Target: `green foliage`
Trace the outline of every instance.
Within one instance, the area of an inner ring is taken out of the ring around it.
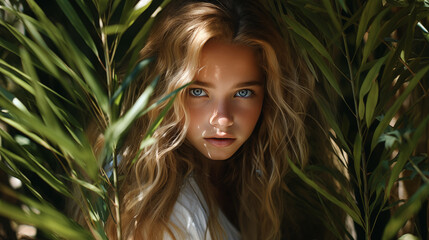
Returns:
[[[0,200],[0,214],[16,221],[32,225],[45,232],[47,238],[76,239],[107,239],[103,229],[110,211],[119,220],[120,208],[109,209],[112,202],[118,207],[117,149],[118,143],[136,119],[163,101],[171,100],[177,90],[161,101],[151,106],[147,105],[158,80],[153,82],[128,112],[120,114],[123,93],[129,85],[149,63],[150,59],[137,63],[138,55],[153,19],[152,14],[168,2],[159,0],[149,1],[144,5],[135,1],[79,1],[59,0],[48,5],[33,0],[23,1],[0,1],[0,53],[3,57],[0,61],[0,120],[8,129],[0,129],[2,146],[0,150],[0,169],[9,175],[20,179],[30,193],[21,194],[5,186],[0,187],[1,195],[14,199],[34,210],[26,211],[4,200]],[[79,207],[88,226],[81,226],[65,215],[63,210],[46,199],[49,195],[39,186],[43,183],[63,197],[72,200]],[[87,122],[95,118],[98,126],[104,133],[105,141],[101,156],[95,156],[85,133]],[[117,73],[122,65],[129,66],[123,83]],[[102,168],[113,165],[111,178]],[[107,189],[111,189],[114,196],[107,196]],[[151,130],[145,139],[150,139]],[[120,239],[120,224],[117,224]],[[145,27],[140,29],[143,21]]]
[[[336,197],[315,181],[307,169],[300,169],[290,162],[292,170],[303,180],[329,201],[341,208],[354,220],[359,239],[392,239],[409,218],[415,216],[428,196],[427,191],[427,171],[416,164],[411,169],[414,177],[418,176],[423,183],[410,199],[392,203],[392,194],[399,181],[407,181],[399,175],[404,172],[413,158],[429,150],[419,148],[419,144],[426,142],[429,112],[420,108],[427,101],[429,61],[427,30],[429,10],[427,1],[338,1],[279,1],[269,7],[275,12],[279,25],[290,30],[290,34],[298,48],[304,49],[309,62],[318,69],[317,76],[319,93],[316,97],[316,101],[331,130],[330,137],[334,141],[333,153],[346,161],[346,174],[350,180],[345,184],[341,184],[342,198]],[[391,217],[390,209],[405,201]],[[426,226],[421,226],[417,231],[426,231]],[[348,197],[351,191],[355,196]],[[384,231],[379,230],[380,225]]]
[[[27,192],[21,193],[0,185],[0,193],[36,210],[26,211],[5,200],[0,200],[0,214],[16,221],[36,226],[53,239],[107,239],[103,226],[110,213],[118,219],[119,209],[109,209],[112,202],[117,204],[117,149],[121,139],[134,121],[161,102],[148,106],[149,99],[156,85],[156,78],[127,113],[120,114],[123,94],[152,59],[138,61],[138,54],[144,43],[154,19],[152,15],[158,7],[167,4],[168,0],[154,0],[145,5],[129,0],[70,1],[60,0],[45,5],[34,0],[0,0],[0,123],[8,129],[0,129],[0,170],[21,180]],[[405,222],[416,214],[429,195],[427,157],[427,149],[419,149],[419,143],[427,138],[428,112],[420,109],[427,100],[428,84],[429,3],[424,0],[386,0],[356,1],[332,0],[273,0],[264,2],[274,15],[282,31],[289,33],[318,78],[317,87],[320,91],[315,100],[331,131],[327,131],[334,144],[333,154],[348,162],[337,164],[345,166],[348,180],[339,174],[320,167],[316,171],[325,171],[341,185],[339,193],[322,187],[311,173],[315,166],[301,169],[290,161],[292,171],[317,192],[321,199],[329,201],[340,208],[352,218],[358,231],[358,239],[393,239]],[[40,182],[47,185],[49,190],[75,202],[82,212],[88,227],[84,228],[66,216],[59,207],[52,204],[43,190],[38,187]],[[407,181],[400,174],[410,170],[412,178],[420,178],[422,183],[410,199],[392,201],[392,192],[399,181]],[[97,119],[98,127],[104,131],[105,143],[101,156],[96,158],[85,134],[88,118]],[[326,216],[330,226],[339,226],[336,216]],[[178,89],[163,99],[171,106]],[[153,143],[150,130],[140,146]],[[126,66],[124,82],[118,74],[120,66]],[[165,114],[166,109],[151,127],[155,129]],[[104,170],[104,166],[112,166],[111,178]],[[107,196],[108,188],[114,192],[113,196]],[[392,215],[391,208],[398,208]],[[331,229],[338,234],[341,230]],[[84,202],[78,196],[85,196]]]

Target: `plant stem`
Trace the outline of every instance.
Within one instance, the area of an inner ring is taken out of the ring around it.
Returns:
[[[364,222],[364,229],[366,236],[366,240],[371,240],[370,220],[369,201],[368,193],[367,170],[365,155],[361,153],[361,159],[354,159],[354,161],[362,161],[361,165],[363,174],[357,173],[363,176],[362,180],[363,182],[363,194],[360,186],[358,186],[363,203],[365,221]],[[352,90],[354,107],[355,107],[355,113],[356,125],[358,129],[358,133],[363,142],[361,123],[360,125],[358,110],[358,107],[356,99],[357,94],[356,89],[354,84],[355,84],[356,79],[353,74],[353,70],[349,51],[347,45],[346,37],[343,31],[342,36],[345,51],[345,55],[347,62],[349,70],[350,77],[350,82]]]
[[[119,194],[118,181],[117,175],[118,165],[116,153],[117,152],[113,151],[113,179],[114,195],[115,215],[116,221],[117,239],[119,240],[123,239],[122,238],[121,232],[122,234],[121,225],[120,206]]]
[[[425,183],[428,184],[429,184],[429,180],[421,171],[419,167],[418,169],[418,166],[411,160],[409,160],[409,161],[413,167],[420,176]]]

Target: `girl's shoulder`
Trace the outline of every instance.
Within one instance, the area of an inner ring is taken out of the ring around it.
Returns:
[[[170,217],[170,221],[174,226],[178,228],[186,235],[185,239],[199,240],[204,239],[210,240],[210,234],[207,228],[208,216],[209,216],[207,204],[201,191],[198,185],[193,177],[188,177],[185,182],[180,192],[177,200],[173,208],[173,211]],[[219,221],[222,226],[223,227],[228,239],[240,239],[240,234],[236,228],[231,224],[222,212],[219,212]]]
[[[192,177],[188,177],[185,182],[180,192],[177,200],[173,208],[173,211],[170,217],[170,222],[180,229],[186,235],[186,239],[203,239],[206,234],[207,224],[208,218],[207,205],[199,188],[196,182]]]

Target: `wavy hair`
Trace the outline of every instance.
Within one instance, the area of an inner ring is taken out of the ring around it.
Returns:
[[[153,95],[153,102],[159,101],[176,89],[192,81],[198,71],[200,54],[203,47],[209,40],[215,39],[253,48],[258,55],[265,82],[263,109],[258,123],[250,137],[228,163],[228,171],[224,175],[237,191],[236,203],[239,228],[243,239],[280,239],[280,227],[284,209],[281,199],[281,192],[285,187],[283,180],[288,170],[287,157],[300,165],[305,165],[308,158],[308,150],[304,127],[307,106],[314,84],[314,80],[301,57],[292,46],[287,36],[281,36],[277,27],[271,17],[257,1],[217,0],[209,1],[175,0],[162,10],[140,55],[142,59],[153,57],[155,58],[148,69],[128,92],[124,103],[125,109],[129,108],[156,75],[161,77]],[[168,221],[185,178],[197,169],[208,168],[196,156],[196,151],[185,139],[190,120],[185,110],[186,91],[182,90],[176,95],[173,105],[157,128],[153,133],[155,143],[140,150],[140,144],[145,134],[156,121],[157,117],[167,106],[167,101],[152,110],[137,121],[124,142],[120,172],[124,177],[121,187],[121,206],[123,235],[127,239],[162,239],[166,233],[174,238],[174,234],[181,230]],[[195,178],[204,195],[209,207],[209,217],[208,226],[212,239],[222,239],[222,230],[217,220],[217,207],[207,186],[209,180],[202,175],[195,174]],[[114,219],[110,218],[106,228],[110,238],[115,239]]]

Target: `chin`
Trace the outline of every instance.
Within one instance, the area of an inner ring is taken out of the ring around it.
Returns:
[[[207,159],[217,161],[222,161],[227,160],[231,158],[233,154],[213,154],[205,153],[203,154]]]

